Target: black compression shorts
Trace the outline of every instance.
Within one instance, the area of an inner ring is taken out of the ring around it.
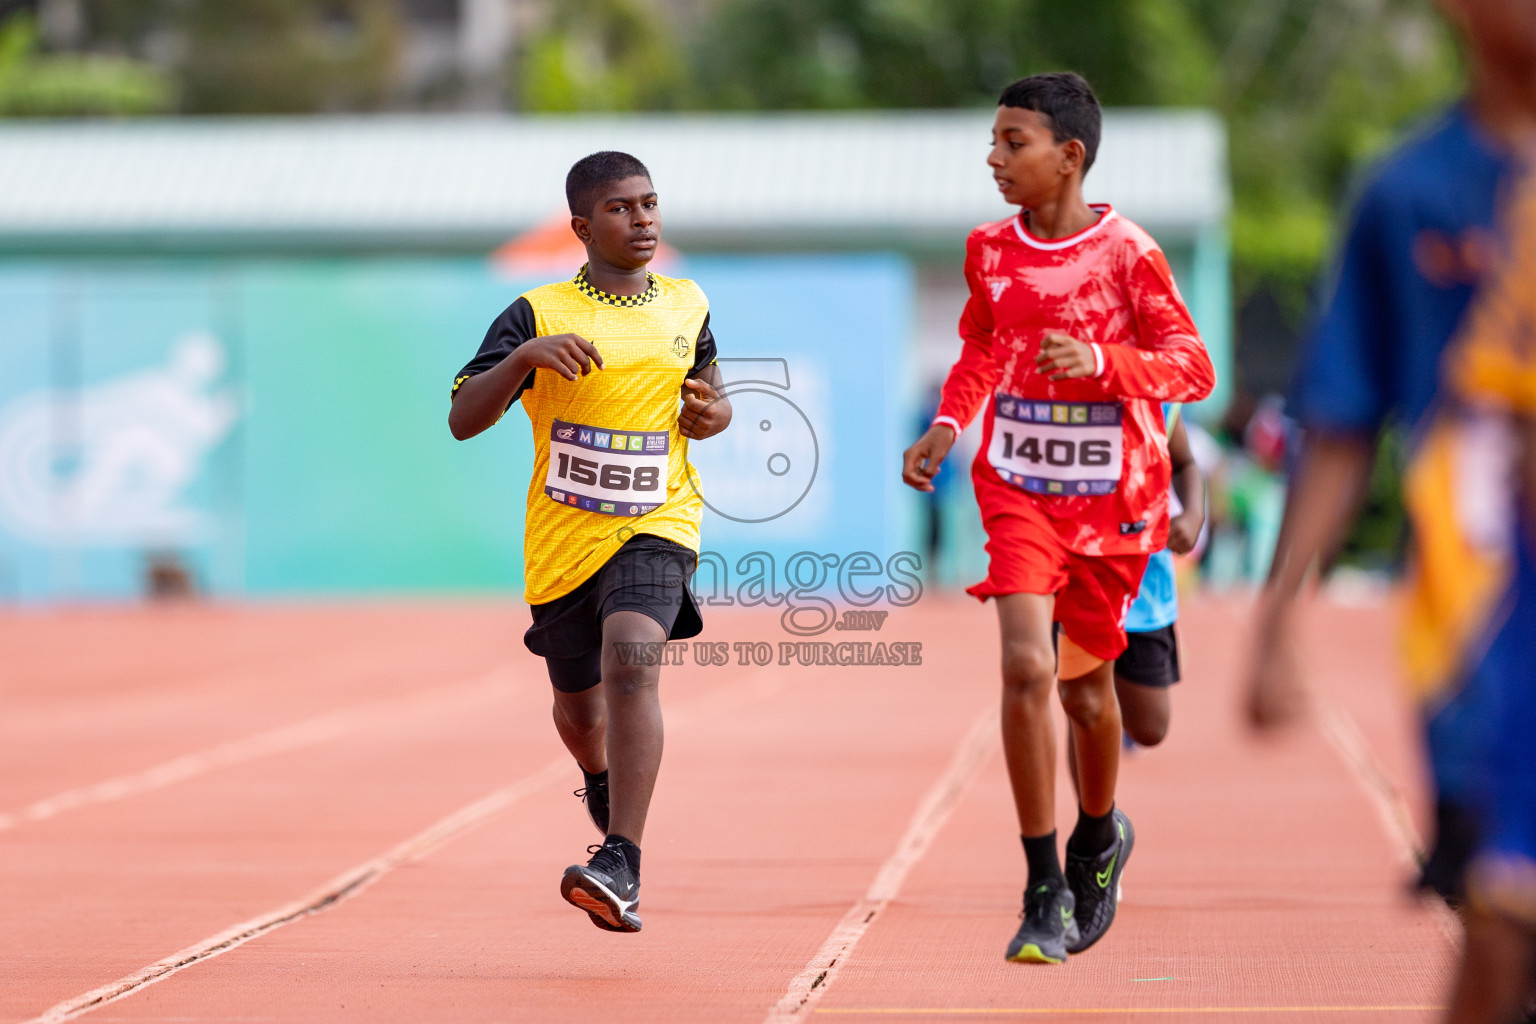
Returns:
[[[667,633],[668,640],[688,639],[702,632],[702,617],[688,585],[697,563],[694,551],[669,540],[641,533],[625,543],[596,573],[570,593],[549,602],[531,606],[533,625],[525,632],[524,641],[530,652],[548,659],[552,683],[565,692],[578,692],[596,685],[600,678],[599,671],[603,621],[616,610],[633,610],[653,618]]]

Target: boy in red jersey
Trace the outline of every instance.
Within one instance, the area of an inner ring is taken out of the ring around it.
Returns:
[[[989,577],[968,591],[981,600],[996,598],[1002,638],[1004,748],[1028,866],[1022,925],[1007,951],[1009,960],[1057,963],[1097,942],[1114,919],[1119,879],[1135,840],[1130,821],[1114,802],[1122,732],[1112,670],[1127,642],[1123,624],[1149,555],[1167,544],[1170,467],[1161,401],[1198,401],[1213,390],[1215,373],[1158,245],[1144,232],[1108,207],[1084,202],[1081,181],[1096,156],[1102,117],[1089,84],[1073,73],[1053,73],[1021,79],[1002,92],[988,161],[1004,199],[1022,208],[1019,216],[978,228],[968,237],[965,270],[971,294],[959,326],[964,350],[948,376],[935,423],[904,455],[903,480],[925,492],[960,430],[986,407],[983,442],[971,474],[988,538]],[[1060,622],[1059,691],[1073,733],[1080,790],[1078,822],[1066,845],[1066,873],[1058,860],[1054,825],[1055,741],[1049,696],[1058,674],[1052,622]]]

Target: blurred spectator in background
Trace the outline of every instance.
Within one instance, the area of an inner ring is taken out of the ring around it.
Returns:
[[[1280,396],[1268,395],[1256,402],[1240,393],[1220,425],[1220,440],[1202,431],[1191,435],[1191,448],[1209,481],[1210,509],[1210,545],[1203,562],[1202,583],[1217,588],[1241,586],[1264,579],[1277,536],[1284,495],[1283,465],[1288,426]]]

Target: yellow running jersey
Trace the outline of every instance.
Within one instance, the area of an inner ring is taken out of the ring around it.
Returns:
[[[572,332],[590,341],[602,355],[604,366],[573,382],[548,369],[530,373],[516,394],[531,422],[536,456],[528,493],[525,535],[525,600],[539,605],[566,595],[593,575],[634,534],[653,534],[698,551],[703,502],[695,470],[688,461],[688,441],[678,431],[682,384],[715,360],[715,343],[708,326],[708,303],[701,289],[691,280],[649,275],[649,290],[638,296],[613,296],[591,287],[583,270],[574,280],[542,286],[525,293],[493,323],[477,356],[457,375],[454,390],[468,377],[490,369],[529,339]]]

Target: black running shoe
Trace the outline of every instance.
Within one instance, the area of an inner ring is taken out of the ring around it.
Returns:
[[[602,835],[607,836],[609,821],[609,804],[608,771],[595,775],[583,771],[587,783],[584,788],[573,791],[574,795],[582,800],[592,821]]]
[[[1021,926],[1008,948],[1006,956],[1009,961],[1059,964],[1065,962],[1069,947],[1078,940],[1079,932],[1075,914],[1075,899],[1072,892],[1059,877],[1036,885],[1025,891]]]
[[[587,912],[595,925],[606,930],[624,932],[637,932],[641,930],[641,920],[637,912],[639,881],[618,846],[605,844],[587,847],[592,856],[587,865],[572,865],[565,870],[561,885],[561,895],[571,904]]]
[[[1076,909],[1080,933],[1076,941],[1067,943],[1067,951],[1075,954],[1086,950],[1102,937],[1114,920],[1118,903],[1121,877],[1134,845],[1135,832],[1129,818],[1117,807],[1112,814],[1117,837],[1111,846],[1096,856],[1088,857],[1074,854],[1068,845],[1065,869],[1066,879],[1076,899]]]

